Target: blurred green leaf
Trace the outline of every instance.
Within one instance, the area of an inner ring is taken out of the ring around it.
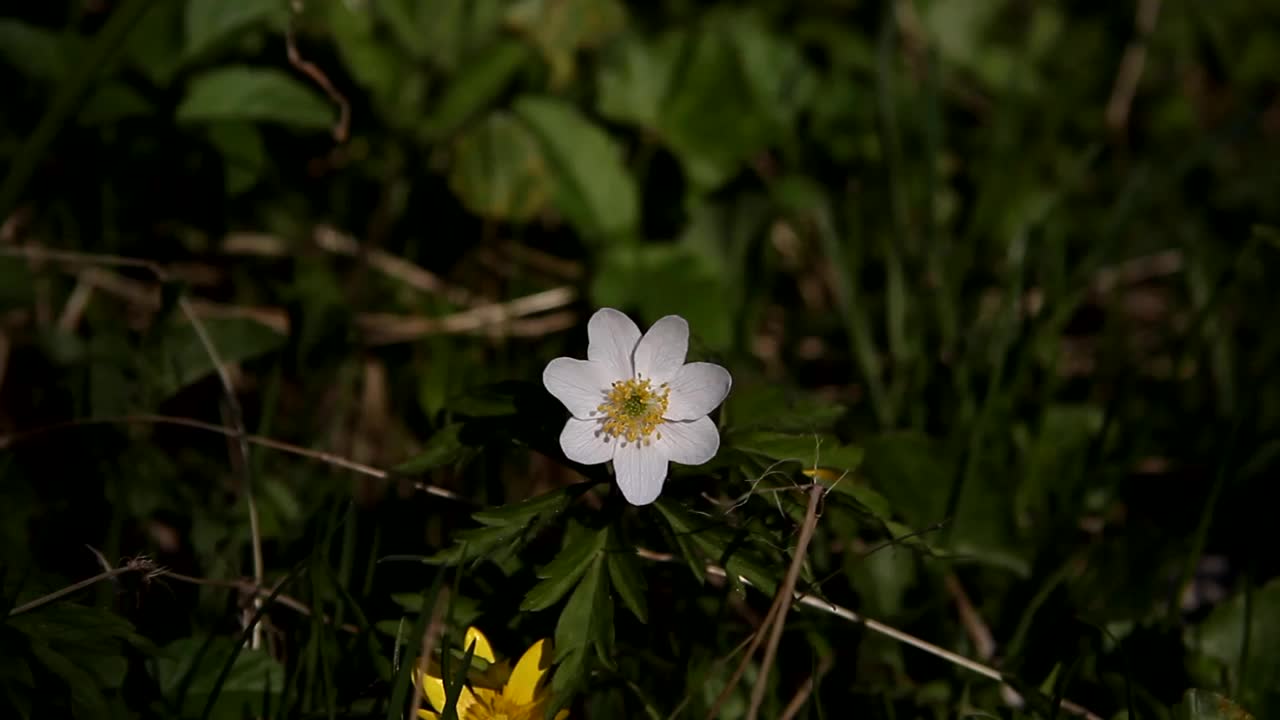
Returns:
[[[128,64],[158,87],[166,87],[181,69],[184,58],[184,32],[183,25],[187,6],[182,2],[154,2],[145,10],[127,39],[123,52]]]
[[[778,383],[770,383],[758,378],[743,378],[740,373],[735,373],[733,391],[725,402],[725,415],[732,431],[768,430],[785,433],[818,433],[828,428],[846,412],[846,406]]]
[[[0,18],[0,60],[26,76],[47,83],[58,82],[68,73],[76,55],[76,50],[83,47],[79,38],[9,18]]]
[[[485,110],[507,87],[528,60],[529,51],[522,43],[506,40],[484,54],[454,77],[437,101],[430,105],[419,129],[420,138],[429,142],[444,138],[456,131],[469,119]]]
[[[560,210],[582,235],[589,240],[627,240],[638,231],[638,189],[626,166],[621,148],[615,140],[572,105],[560,99],[548,97],[524,96],[515,101],[515,112],[527,124],[542,143],[547,160],[553,169],[556,186],[555,201]]]
[[[456,138],[453,145],[454,159],[450,170],[449,185],[467,208],[478,215],[502,221],[521,222],[531,220],[542,212],[549,200],[551,192],[551,177],[538,140],[524,124],[505,112],[494,112]]]
[[[579,49],[597,47],[624,26],[626,18],[625,7],[617,0],[518,0],[508,8],[505,19],[507,26],[523,34],[542,54],[552,69],[552,87],[562,87],[572,79],[575,54]]]
[[[596,83],[599,112],[611,120],[630,123],[655,132],[659,129],[664,100],[684,41],[683,35],[671,33],[651,42],[638,36],[633,36],[609,49],[597,74]]]
[[[865,455],[862,473],[870,479],[908,523],[917,527],[924,527],[944,520],[951,480],[941,445],[925,435],[913,432],[899,432],[868,438],[862,442]]]
[[[229,196],[239,195],[251,189],[260,179],[266,170],[268,161],[265,145],[257,127],[247,122],[225,122],[212,124],[205,130],[209,140],[222,156],[224,164],[224,182],[226,191]]]
[[[597,306],[637,308],[645,322],[651,323],[668,314],[677,314],[685,317],[699,340],[712,350],[727,350],[734,340],[734,320],[723,279],[701,253],[682,245],[650,244],[618,246],[605,253],[602,265],[593,279],[591,289],[592,300]]]
[[[386,0],[373,5],[401,45],[416,58],[430,61],[445,71],[454,72],[468,60],[480,61],[501,26],[507,0],[436,0],[426,3],[415,0]]]
[[[215,368],[208,351],[195,329],[186,321],[167,324],[157,341],[164,351],[162,364],[153,380],[159,393],[167,396],[212,374]],[[229,364],[241,363],[275,351],[283,346],[285,337],[256,321],[239,318],[204,318],[201,322],[221,362]]]
[[[1254,720],[1254,716],[1243,708],[1227,698],[1214,692],[1193,688],[1186,691],[1182,701],[1176,709],[1175,716],[1176,720]]]
[[[794,434],[765,431],[758,431],[732,436],[733,447],[767,456],[775,460],[799,462],[805,469],[820,467],[852,472],[862,463],[864,452],[862,448],[843,444],[830,435],[808,434]]]
[[[460,422],[455,422],[444,426],[433,434],[422,451],[414,457],[395,466],[393,472],[412,475],[425,473],[430,470],[452,464],[466,457],[470,452],[460,436],[465,424]]]
[[[1273,578],[1264,585],[1252,590],[1251,597],[1241,593],[1222,603],[1199,625],[1188,629],[1185,634],[1187,644],[1215,666],[1227,678],[1236,700],[1262,717],[1270,717],[1280,712],[1280,656],[1273,650],[1280,646],[1280,578]],[[1214,676],[1203,678],[1207,682],[1216,682],[1221,675],[1216,672]]]
[[[245,121],[277,123],[304,130],[329,129],[336,119],[336,111],[331,102],[302,81],[276,69],[241,66],[230,66],[210,70],[196,76],[190,82],[186,95],[177,110],[177,120],[185,122]]]
[[[116,82],[108,82],[98,86],[86,99],[77,118],[79,125],[87,127],[96,127],[112,125],[126,119],[145,117],[154,111],[154,105],[140,93],[128,85]]]
[[[221,0],[186,0],[184,20],[185,55],[189,58],[201,55],[249,28],[272,20],[282,23],[287,17],[287,5],[279,0],[238,0],[232,3]]]
[[[206,647],[201,639],[184,637],[165,647],[155,662],[154,675],[160,691],[176,715],[191,715],[200,713],[212,697],[222,668],[235,648],[236,640],[216,636]],[[221,720],[237,720],[248,714],[262,714],[267,701],[275,708],[286,679],[284,667],[264,652],[243,648],[239,653],[215,700],[209,717]],[[178,694],[185,689],[180,708]]]
[[[543,581],[531,588],[520,605],[521,611],[540,611],[553,605],[569,592],[587,570],[590,564],[604,549],[608,530],[588,531],[571,521],[565,535],[564,545],[555,558],[536,573]]]

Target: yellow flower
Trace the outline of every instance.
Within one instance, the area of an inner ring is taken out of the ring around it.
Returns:
[[[477,628],[467,628],[463,645],[468,647],[475,642],[474,656],[489,662],[491,666],[462,688],[456,706],[458,720],[541,720],[551,695],[542,685],[543,678],[551,662],[553,648],[549,639],[540,640],[527,650],[511,670],[507,661],[498,662],[487,639]],[[434,710],[418,709],[418,716],[427,720],[438,720],[445,706],[446,697],[443,679],[420,671],[414,674],[414,679]],[[560,710],[554,720],[565,720],[569,714],[567,710]]]

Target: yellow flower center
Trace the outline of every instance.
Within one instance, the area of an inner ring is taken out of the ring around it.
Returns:
[[[604,414],[602,429],[607,435],[630,442],[640,442],[647,446],[651,443],[650,436],[661,439],[661,432],[656,432],[668,407],[670,390],[667,382],[653,388],[650,380],[637,377],[612,383],[605,400],[597,409]]]

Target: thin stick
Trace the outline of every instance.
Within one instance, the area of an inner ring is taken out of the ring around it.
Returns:
[[[785,708],[779,720],[793,720],[808,701],[817,684],[834,665],[833,655],[829,654],[821,658],[817,669],[802,685],[796,692],[792,699]]]
[[[947,571],[944,576],[944,586],[955,602],[960,619],[979,659],[985,662],[990,660],[995,654],[996,645],[992,634],[989,628],[970,600],[963,586],[953,571]]]
[[[139,571],[138,568],[127,565],[108,570],[91,577],[82,580],[11,609],[8,615],[12,617],[29,611],[54,601],[104,580],[108,580],[127,573]]]
[[[1106,123],[1110,129],[1119,132],[1127,126],[1130,111],[1145,65],[1147,50],[1147,41],[1154,29],[1161,5],[1160,0],[1138,0],[1135,23],[1136,27],[1136,36],[1128,45],[1122,58],[1105,112]]]
[[[863,626],[868,630],[908,645],[987,678],[1004,683],[1006,679],[1000,671],[933,644],[836,604],[810,594],[798,592],[794,595],[796,602]],[[1077,704],[1065,699],[1060,703],[1063,709],[1089,720],[1102,720],[1099,716]],[[671,562],[675,560],[675,556],[642,548],[636,548],[637,555],[644,559],[659,562]],[[728,578],[727,571],[716,565],[709,564],[705,567],[707,574],[722,578]],[[749,579],[739,575],[738,580],[745,585],[753,586]]]
[[[305,74],[324,90],[330,99],[338,105],[340,111],[338,123],[331,129],[335,142],[344,143],[349,136],[350,114],[350,103],[336,88],[324,72],[312,63],[303,59],[297,49],[295,41],[294,18],[303,12],[303,0],[291,0],[291,17],[286,27],[285,33],[287,57],[291,65]]]
[[[756,720],[763,699],[769,674],[776,654],[801,568],[817,522],[817,508],[825,489],[824,485],[814,482],[809,489],[809,500],[796,549],[782,586],[778,590],[775,602],[780,607],[771,629],[771,634],[762,661],[760,674],[755,683],[747,716],[747,720]]]
[[[15,434],[0,436],[0,450],[4,449],[47,433],[95,425],[140,424],[168,425],[197,429],[220,434],[227,437],[234,437],[234,431],[221,425],[192,418],[147,414],[131,415],[75,420],[50,425]],[[394,476],[391,472],[353,461],[331,453],[309,449],[267,437],[250,434],[244,437],[248,443],[312,459],[378,479],[388,479]],[[447,489],[415,481],[415,488],[428,494],[472,505],[472,500]]]

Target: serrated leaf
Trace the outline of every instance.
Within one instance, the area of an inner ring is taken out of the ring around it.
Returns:
[[[445,426],[433,434],[422,451],[413,457],[395,466],[393,472],[403,474],[419,474],[457,462],[468,454],[468,449],[460,435],[466,423],[456,422]]]
[[[625,239],[637,232],[639,220],[638,189],[624,161],[622,150],[616,140],[582,114],[575,106],[561,99],[549,97],[523,96],[516,101],[514,110],[540,140],[554,175],[556,187],[555,200],[560,210],[581,234],[590,239]]]
[[[730,582],[737,583],[740,575],[763,592],[771,594],[775,591],[780,573],[769,572],[774,564],[762,557],[757,551],[745,544],[735,541],[734,532],[707,519],[698,517],[679,504],[661,499],[654,504],[668,522],[673,533],[678,537],[684,537],[704,555],[706,561],[722,565],[728,574]]]
[[[624,548],[609,552],[605,556],[608,567],[611,584],[628,608],[640,622],[647,623],[647,588],[645,579],[641,569],[638,557],[629,549]]]
[[[177,119],[183,122],[239,121],[276,123],[306,130],[329,129],[333,124],[337,112],[328,99],[301,81],[279,70],[244,66],[231,66],[208,71],[193,78],[188,86],[186,95],[177,110]]]
[[[525,522],[543,513],[557,513],[566,507],[574,495],[574,486],[553,490],[521,502],[477,511],[471,516],[477,521],[486,525],[503,526]]]
[[[587,531],[572,522],[566,534],[564,546],[553,560],[537,572],[537,576],[544,579],[532,588],[526,595],[520,606],[521,611],[540,611],[553,605],[572,589],[604,548],[608,530]]]
[[[732,437],[732,445],[739,449],[767,456],[775,460],[800,462],[804,468],[824,468],[833,469],[840,473],[854,471],[862,462],[865,452],[859,447],[842,444],[836,439],[828,435],[812,434],[794,434],[764,431],[758,431]]]
[[[287,6],[278,0],[238,0],[234,2],[223,0],[187,0],[184,16],[184,34],[185,40],[184,55],[188,58],[197,56],[232,38],[252,26],[262,24],[270,20],[283,21],[287,16]]]
[[[555,638],[557,660],[563,660],[573,653],[584,650],[589,646],[594,646],[600,659],[607,664],[610,660],[613,633],[612,614],[612,599],[608,591],[608,580],[602,555],[596,555],[565,606],[557,623]],[[573,683],[583,678],[569,678]]]

